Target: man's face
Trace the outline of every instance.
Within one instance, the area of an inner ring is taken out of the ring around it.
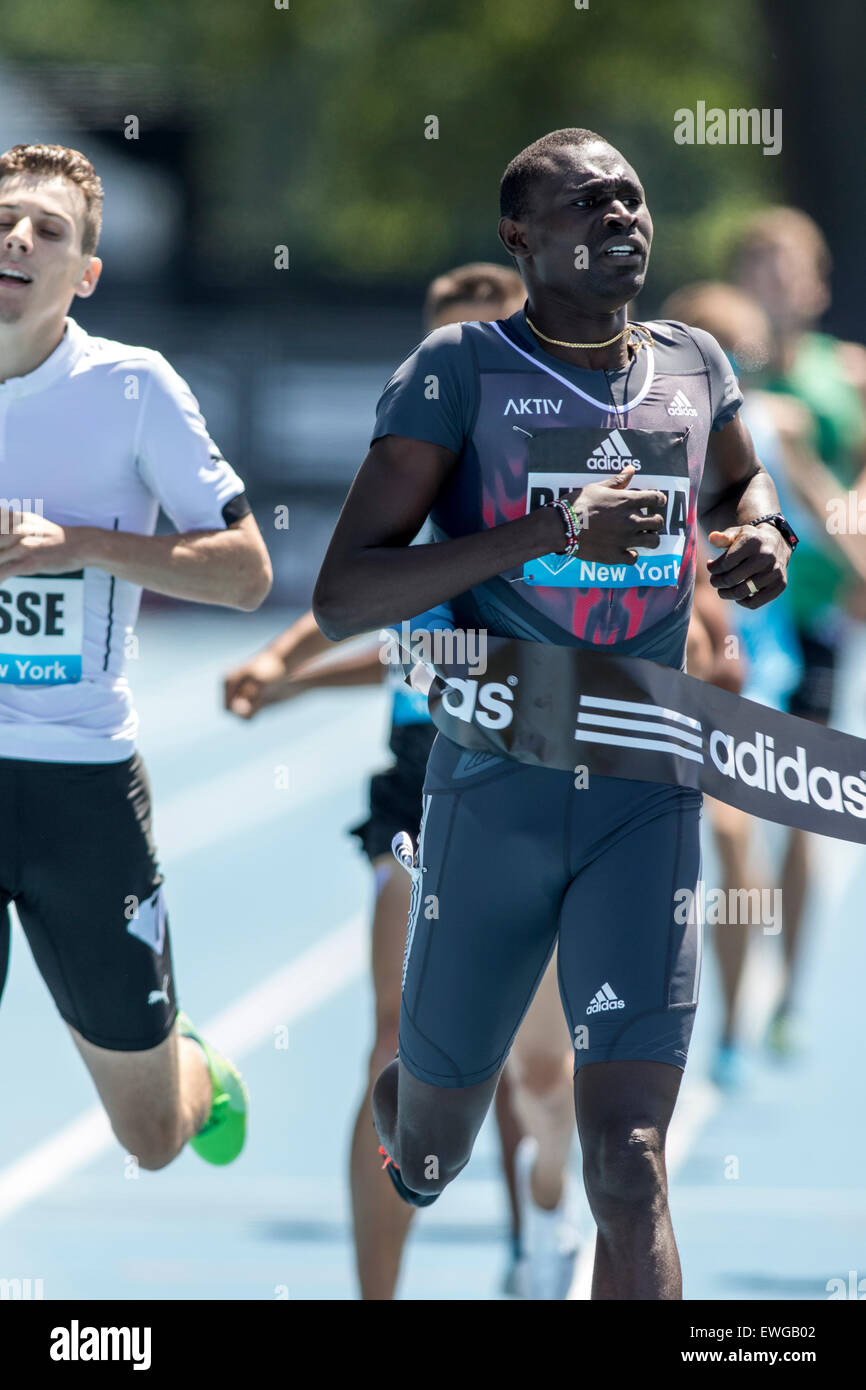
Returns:
[[[65,312],[74,296],[88,297],[96,286],[102,262],[82,253],[82,237],[86,208],[83,192],[69,180],[35,175],[13,175],[0,180],[0,323],[36,322]]]
[[[510,251],[523,259],[528,277],[567,298],[574,298],[589,310],[611,311],[628,303],[639,292],[645,280],[653,230],[640,179],[628,163],[614,148],[601,143],[579,148],[569,146],[556,151],[548,158],[548,171],[534,181],[531,192],[531,207],[525,219],[513,222],[503,218],[499,231]]]

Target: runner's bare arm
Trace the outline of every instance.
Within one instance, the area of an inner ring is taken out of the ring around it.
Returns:
[[[300,681],[304,689],[327,688],[334,686],[380,684],[384,678],[386,666],[379,660],[380,640],[376,634],[371,634],[369,641],[360,650],[355,647],[347,653],[337,654],[337,649],[345,644],[332,642],[320,630],[312,610],[308,611],[270,642],[262,654],[275,657],[279,661],[283,675],[293,686]],[[242,672],[255,661],[254,657],[237,670]]]
[[[62,527],[35,513],[14,513],[9,527],[0,537],[0,579],[17,575],[56,574],[87,567],[96,568],[153,591],[173,597],[252,611],[260,605],[271,588],[272,574],[269,556],[255,521],[250,514],[222,530],[196,531],[154,536],[89,527]]]
[[[323,564],[314,593],[313,610],[324,633],[334,640],[400,621],[401,617],[421,612],[540,555],[564,551],[566,536],[562,518],[554,508],[541,507],[520,518],[467,536],[434,545],[409,546],[457,464],[457,454],[442,446],[397,436],[384,436],[374,443],[351,488]],[[630,488],[634,470],[631,466],[610,479],[583,487],[579,499],[587,517],[580,547],[580,557],[612,563],[637,560],[635,545],[655,549],[664,520],[658,512],[647,515],[637,509],[659,507],[663,499],[659,491]]]
[[[246,659],[226,675],[223,682],[224,708],[244,718],[251,718],[265,704],[285,697],[280,693],[297,667],[329,650],[333,646],[319,629],[312,612],[308,611],[280,633],[262,650]]]
[[[310,609],[293,622],[270,642],[265,650],[274,654],[281,661],[287,675],[307,662],[332,650],[333,645],[321,632]]]
[[[247,721],[268,706],[288,701],[310,691],[338,687],[379,685],[384,680],[386,668],[379,658],[380,643],[377,639],[372,647],[365,644],[362,650],[332,660],[329,655],[319,655],[300,663],[290,662],[286,664],[269,648],[250,659],[224,679],[224,708]],[[317,626],[316,631],[326,649],[333,650],[335,646],[322,635]]]
[[[540,509],[514,521],[481,532],[438,544],[410,546],[457,464],[457,455],[443,446],[389,434],[375,440],[350,489],[320,571],[313,598],[313,611],[323,632],[334,641],[398,622],[408,615],[418,614],[534,557],[564,548],[565,532],[561,517],[552,509]]]
[[[368,687],[382,684],[388,668],[379,655],[383,648],[383,642],[376,636],[370,645],[364,643],[361,649],[335,658],[325,657],[317,658],[297,668],[290,679],[290,686],[298,693],[314,690],[360,686]]]
[[[720,430],[710,435],[704,477],[698,501],[698,512],[711,544],[725,548],[723,553],[707,564],[712,583],[722,598],[735,601],[748,608],[758,608],[783,593],[790,547],[771,522],[756,528],[748,524],[751,519],[780,511],[779,500],[773,480],[757,458],[751,437],[743,422],[736,416]],[[747,581],[759,588],[754,594]]]

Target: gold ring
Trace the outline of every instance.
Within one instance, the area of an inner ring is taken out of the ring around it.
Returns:
[[[746,586],[749,592],[750,596],[756,595],[759,591],[757,586],[750,577],[746,582]]]

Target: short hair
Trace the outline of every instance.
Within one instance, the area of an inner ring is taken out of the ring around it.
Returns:
[[[765,365],[769,354],[771,335],[770,324],[764,311],[754,299],[735,286],[722,282],[706,282],[690,284],[675,291],[664,301],[659,318],[676,320],[708,332],[715,337],[724,351],[732,353],[743,370],[754,371]]]
[[[85,203],[85,218],[82,233],[82,250],[85,255],[93,256],[99,241],[102,221],[103,186],[92,164],[80,151],[62,145],[40,144],[19,144],[12,147],[0,156],[0,179],[18,175],[35,175],[54,178],[65,178],[81,189]]]
[[[593,131],[582,128],[564,128],[549,133],[527,146],[510,161],[502,177],[500,185],[500,216],[517,220],[526,217],[531,209],[531,192],[533,184],[549,171],[551,156],[558,150],[571,147],[582,147],[593,144],[609,145],[608,141]]]
[[[762,209],[747,219],[729,245],[728,262],[729,273],[736,275],[743,261],[751,253],[779,245],[797,243],[812,255],[818,273],[827,279],[832,268],[832,258],[828,244],[819,226],[809,215],[797,208],[779,205]]]
[[[514,269],[494,263],[476,262],[459,266],[436,277],[429,285],[424,303],[424,318],[427,325],[431,324],[439,314],[455,305],[467,302],[488,307],[505,305],[508,300],[519,296],[525,298],[525,287],[519,275]]]

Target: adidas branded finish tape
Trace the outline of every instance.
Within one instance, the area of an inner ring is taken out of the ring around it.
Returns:
[[[503,638],[488,638],[486,673],[475,677],[465,666],[438,664],[429,694],[429,711],[438,730],[464,748],[510,757],[527,764],[598,775],[694,787],[757,817],[866,845],[866,741],[750,701],[666,666],[643,659],[608,656],[581,649]],[[415,660],[404,646],[406,678]]]

